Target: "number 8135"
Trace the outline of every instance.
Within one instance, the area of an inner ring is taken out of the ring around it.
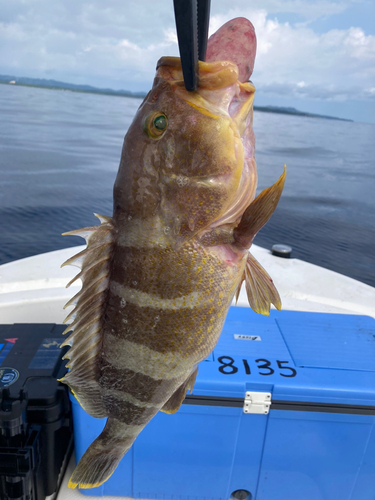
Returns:
[[[273,367],[271,361],[263,358],[255,359],[256,369],[259,375],[268,376],[278,373],[280,376],[289,378],[297,376],[297,371],[289,365],[289,361],[276,360],[276,366]],[[223,375],[232,375],[238,372],[239,369],[243,370],[247,376],[252,374],[250,365],[247,359],[242,359],[242,365],[239,367],[235,365],[235,360],[229,356],[218,356],[218,362],[220,363],[219,370]]]

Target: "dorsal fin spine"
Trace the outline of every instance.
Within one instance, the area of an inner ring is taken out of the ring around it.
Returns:
[[[69,288],[77,279],[81,279],[83,280],[86,274],[87,274],[94,269],[101,265],[108,260],[109,260],[110,256],[107,257],[102,259],[96,262],[91,266],[86,268],[82,267],[82,271],[75,276],[66,286],[66,288]]]
[[[85,332],[83,335],[79,335],[79,332],[72,332],[72,334],[67,337],[60,346],[61,347],[67,346],[71,346],[74,338],[74,342],[78,344],[85,335],[91,336],[91,334],[93,334],[99,331],[99,328],[95,325],[91,325]]]
[[[84,287],[80,288],[82,289],[66,303],[63,308],[65,309],[70,306],[73,305],[77,304],[79,299],[90,295],[91,291],[95,289],[100,287],[100,290],[103,291],[107,289],[109,281],[107,276],[106,275],[102,275],[97,278],[88,288]]]
[[[102,403],[99,382],[98,356],[100,356],[102,341],[102,319],[106,304],[111,263],[114,235],[114,228],[111,217],[97,216],[101,222],[100,226],[89,227],[67,233],[71,235],[79,235],[85,238],[87,244],[87,248],[66,261],[64,265],[81,263],[81,272],[66,285],[69,286],[78,279],[82,279],[82,288],[64,307],[68,307],[76,302],[76,306],[67,316],[65,322],[75,318],[63,333],[72,332],[62,344],[71,346],[64,357],[70,361],[67,365],[70,370],[61,381],[70,386],[82,406],[90,415],[100,418],[107,415]]]
[[[112,244],[109,242],[103,245],[99,244],[96,245],[91,248],[87,248],[70,258],[65,261],[61,266],[61,268],[70,265],[77,267],[82,268],[81,264],[78,262],[82,260],[82,264],[84,260],[90,253],[100,249],[101,251],[105,250],[106,246]]]
[[[102,290],[92,295],[92,297],[85,297],[85,300],[83,301],[72,310],[64,320],[63,323],[65,324],[73,317],[75,318],[79,310],[84,316],[86,313],[86,309],[89,309],[95,305],[96,301],[101,299],[102,294]]]

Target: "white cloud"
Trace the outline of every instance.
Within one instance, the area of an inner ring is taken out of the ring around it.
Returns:
[[[335,102],[342,102],[350,100],[364,100],[375,97],[375,89],[363,89],[357,86],[351,86],[341,87],[334,85],[323,85],[315,84],[302,86],[298,83],[272,83],[259,86],[258,90],[264,94],[275,96],[281,96],[291,98],[314,100],[325,100]]]
[[[26,4],[19,4],[19,11],[13,13],[9,22],[0,24],[0,73],[13,73],[19,76],[50,77],[69,81],[96,84],[100,81],[118,82],[117,88],[123,88],[121,81],[134,80],[149,86],[152,81],[157,60],[166,53],[178,56],[178,50],[172,27],[163,27],[160,17],[166,15],[161,8],[156,20],[152,16],[152,7],[143,13],[142,19],[137,12],[131,13],[133,3],[125,6],[112,1],[82,3],[73,5],[63,1],[49,2],[35,0]],[[170,23],[174,23],[173,10],[169,13]]]
[[[165,30],[163,30],[165,39],[167,41],[173,43],[177,45],[178,42],[176,30],[173,28],[169,28]]]
[[[21,24],[13,23],[8,23],[0,22],[0,37],[5,41],[9,41],[10,43],[19,42],[23,42],[27,39],[27,35],[22,28]]]
[[[212,18],[212,31],[225,22],[240,14],[252,20],[257,36],[258,44],[257,57],[252,78],[257,88],[265,93],[293,98],[341,101],[349,99],[368,99],[371,93],[367,90],[375,80],[375,36],[365,34],[361,28],[351,28],[347,30],[332,30],[325,33],[316,33],[305,24],[298,24],[293,26],[288,23],[281,23],[276,19],[270,19],[265,9],[257,10],[248,9],[241,12],[236,8]],[[288,2],[298,6],[302,2]],[[339,6],[331,4],[331,11]]]
[[[230,19],[239,15],[238,12],[244,12],[249,10],[249,4],[253,11],[263,10],[271,14],[278,14],[282,13],[295,14],[299,16],[303,19],[308,22],[324,17],[325,18],[344,12],[348,7],[354,3],[352,0],[340,0],[335,2],[327,0],[252,0],[250,3],[249,0],[237,0],[232,3],[232,8],[228,11],[228,0],[216,0],[213,8],[222,12],[229,11]]]
[[[0,25],[0,73],[12,73],[22,76],[50,77],[75,82],[83,82],[97,85],[104,80],[116,88],[124,88],[124,82],[134,81],[145,90],[152,80],[157,60],[164,55],[178,55],[172,4],[169,0],[133,2],[110,0],[56,0],[52,2],[45,0],[14,1],[0,0],[0,7],[3,21]],[[227,21],[238,16],[248,17],[255,26],[258,43],[257,58],[252,79],[259,90],[270,95],[288,96],[300,99],[314,99],[340,101],[348,99],[372,99],[374,95],[375,69],[375,36],[365,34],[359,26],[345,30],[333,29],[325,33],[316,33],[309,24],[320,17],[326,17],[343,12],[354,3],[350,0],[334,1],[272,0],[237,0],[229,10],[227,0],[218,0],[212,3],[211,33]],[[282,13],[297,14],[302,22],[294,24],[280,22],[276,16]]]

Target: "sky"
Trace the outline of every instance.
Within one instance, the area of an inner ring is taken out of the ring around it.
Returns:
[[[375,0],[211,0],[210,34],[233,17],[247,17],[254,25],[257,37],[257,56],[252,80],[257,89],[255,105],[290,106],[305,111],[336,116],[362,122],[375,123]],[[172,0],[0,0],[0,74],[38,78],[48,78],[78,84],[87,84],[99,87],[137,91],[148,91],[152,84],[157,59],[165,55],[178,55]]]

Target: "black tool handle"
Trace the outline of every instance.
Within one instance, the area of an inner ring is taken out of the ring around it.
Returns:
[[[210,9],[211,0],[198,0],[198,56],[200,61],[205,61],[206,55],[208,36]]]
[[[197,0],[174,0],[174,7],[178,40],[183,74],[186,89],[189,91],[193,91],[197,90],[199,81],[198,78],[198,54],[196,48],[198,45],[198,31],[197,20],[198,16],[197,9]]]

